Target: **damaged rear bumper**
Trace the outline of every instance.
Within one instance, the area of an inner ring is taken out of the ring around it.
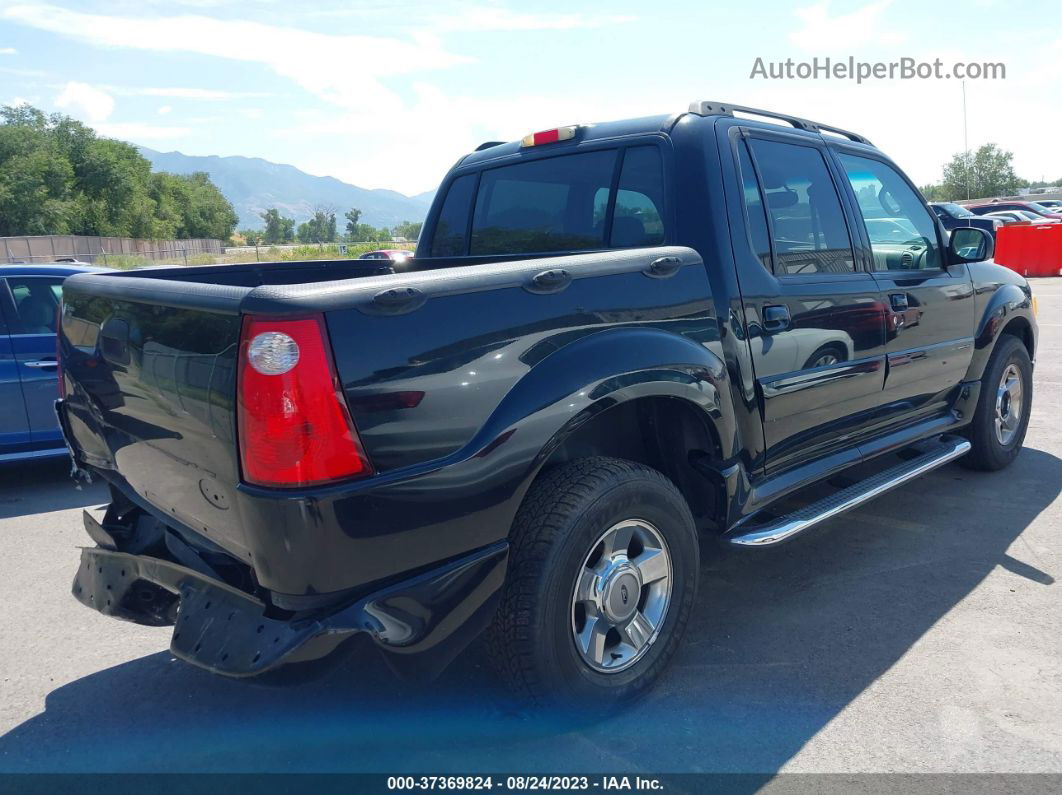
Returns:
[[[73,595],[83,604],[107,615],[152,626],[174,625],[170,650],[177,658],[219,674],[236,677],[254,676],[288,663],[303,662],[324,657],[354,633],[368,633],[386,650],[418,662],[404,666],[430,673],[440,670],[490,622],[505,575],[509,547],[504,541],[380,589],[335,612],[285,619],[270,617],[267,605],[256,597],[209,576],[168,560],[99,548],[83,548],[80,567],[73,584]]]

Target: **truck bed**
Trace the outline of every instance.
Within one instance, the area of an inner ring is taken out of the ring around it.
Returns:
[[[479,531],[410,550],[402,529],[424,524],[415,502],[369,501],[377,515],[339,515],[346,495],[397,481],[411,482],[481,454],[542,396],[527,378],[532,368],[558,383],[571,373],[550,373],[543,363],[572,343],[608,328],[636,327],[718,339],[718,328],[689,320],[709,315],[705,269],[698,255],[688,248],[662,247],[565,256],[465,264],[426,260],[411,272],[378,274],[361,261],[251,266],[150,269],[113,274],[77,276],[66,281],[61,339],[67,433],[80,460],[102,474],[128,499],[192,538],[207,540],[252,567],[258,582],[285,595],[338,591],[464,552],[504,537],[505,528],[485,525]],[[343,393],[375,473],[371,478],[293,494],[246,484],[241,476],[236,425],[236,375],[241,325],[245,317],[312,317],[324,317]],[[328,543],[307,543],[315,531],[337,536],[340,544],[359,542],[359,554],[335,555]]]

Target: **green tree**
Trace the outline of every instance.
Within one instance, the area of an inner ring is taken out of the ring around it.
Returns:
[[[247,245],[256,246],[264,242],[269,242],[265,240],[266,233],[259,229],[244,229],[238,231],[238,234],[245,239]]]
[[[988,198],[1014,194],[1023,183],[1015,173],[1012,165],[1013,153],[1002,150],[994,143],[987,143],[973,152],[958,153],[944,166],[941,190],[949,199]]]
[[[300,242],[309,243],[331,243],[336,241],[336,219],[335,210],[331,207],[322,205],[315,208],[314,215],[306,222],[298,226],[298,238]]]
[[[920,191],[927,201],[947,201],[949,197],[942,186],[934,184],[928,184],[920,187]]]
[[[229,237],[239,220],[231,205],[203,172],[184,176],[151,171],[150,164],[130,143],[97,137],[94,131],[76,120],[57,114],[49,116],[26,104],[0,107],[0,235],[39,234],[66,234],[107,235],[146,238]]]
[[[387,240],[391,238],[390,231],[384,228],[378,229],[368,224],[359,223],[348,235],[348,239],[352,242],[375,242]]]
[[[268,244],[287,243],[295,237],[295,219],[283,217],[276,208],[271,208],[260,215],[265,224],[263,241]]]
[[[396,226],[393,231],[396,237],[402,237],[414,242],[419,239],[420,233],[423,226],[423,222],[404,221]]]
[[[358,227],[360,218],[362,214],[361,210],[353,208],[346,212],[344,216],[347,220],[346,227],[346,232],[349,238],[350,237],[355,234]]]

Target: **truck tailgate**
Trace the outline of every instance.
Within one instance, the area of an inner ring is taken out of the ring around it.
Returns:
[[[231,310],[218,301],[218,311],[122,300],[70,282],[65,290],[60,342],[65,392],[62,413],[67,434],[82,459],[119,483],[129,484],[123,491],[146,502],[159,513],[207,537],[246,560],[246,545],[236,513],[235,489],[239,481],[235,425],[236,368],[241,318],[235,310],[241,287],[214,288],[233,292]]]

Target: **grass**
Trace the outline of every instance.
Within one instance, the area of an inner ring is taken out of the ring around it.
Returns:
[[[210,265],[333,259],[353,259],[364,253],[382,248],[413,248],[415,244],[405,243],[373,242],[367,243],[348,244],[346,253],[340,253],[339,244],[305,245],[281,248],[273,246],[260,246],[257,251],[253,250],[232,251],[224,254],[202,254],[179,257],[154,258],[142,255],[107,255],[105,262],[101,256],[95,264],[123,270],[152,265]]]

